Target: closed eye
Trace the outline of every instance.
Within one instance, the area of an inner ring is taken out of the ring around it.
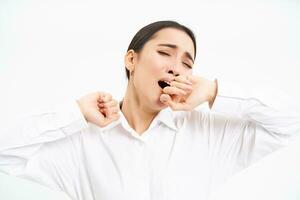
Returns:
[[[191,65],[187,64],[188,63],[183,62],[184,65],[189,68],[192,69]]]
[[[166,56],[170,56],[171,55],[167,53],[162,51],[158,51],[159,54]]]

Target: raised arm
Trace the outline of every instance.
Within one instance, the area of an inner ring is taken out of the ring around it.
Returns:
[[[219,166],[218,172],[222,173],[225,169],[226,174],[230,174],[249,165],[255,161],[287,144],[290,138],[300,133],[300,114],[291,110],[279,110],[261,102],[260,100],[253,98],[243,98],[223,96],[222,91],[222,83],[218,86],[217,81],[211,81],[202,77],[191,75],[187,77],[176,77],[175,81],[169,86],[164,88],[163,93],[160,100],[175,110],[180,110],[191,111],[204,102],[208,102],[211,109],[210,113],[194,112],[200,117],[196,117],[200,121],[190,123],[198,123],[199,130],[195,130],[203,135],[207,136],[208,143],[209,155],[213,166]]]
[[[38,154],[40,149],[46,144],[55,142],[64,139],[73,135],[88,127],[88,122],[93,123],[101,127],[105,126],[113,121],[118,119],[119,115],[118,113],[119,109],[117,101],[113,100],[111,94],[100,92],[95,92],[84,96],[76,101],[72,102],[68,102],[57,106],[55,108],[30,115],[22,118],[15,122],[12,122],[10,126],[6,128],[1,127],[0,138],[0,170],[10,174],[18,175],[23,173],[26,167],[27,162],[34,156]]]

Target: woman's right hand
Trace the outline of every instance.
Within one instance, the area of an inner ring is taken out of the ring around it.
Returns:
[[[118,102],[111,98],[113,97],[109,94],[104,92],[94,92],[96,93],[91,93],[84,96],[77,100],[77,102],[79,106],[82,113],[87,121],[95,124],[101,127],[104,127],[112,122],[120,118],[119,111],[120,111]]]

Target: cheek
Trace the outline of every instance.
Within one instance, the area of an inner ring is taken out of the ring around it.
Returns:
[[[164,66],[167,66],[167,64],[165,60],[164,60],[160,57],[154,54],[155,55],[150,55],[145,58],[144,61],[144,67],[148,69],[146,69],[147,73],[146,75],[149,77],[149,75],[154,75],[156,76],[162,72],[164,68]]]
[[[192,70],[188,70],[183,74],[186,75],[192,75],[193,73],[193,71]]]

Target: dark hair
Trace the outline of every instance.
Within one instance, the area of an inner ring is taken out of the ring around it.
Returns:
[[[145,44],[150,40],[151,40],[155,33],[165,28],[173,28],[178,29],[185,32],[192,39],[194,46],[194,50],[195,54],[194,55],[194,60],[196,56],[196,40],[194,34],[190,29],[185,26],[178,23],[179,22],[171,21],[158,21],[153,23],[149,24],[141,29],[136,33],[128,47],[127,51],[132,50],[133,50],[138,53],[142,50]],[[125,67],[127,79],[129,79],[130,75],[130,74],[129,70]]]

